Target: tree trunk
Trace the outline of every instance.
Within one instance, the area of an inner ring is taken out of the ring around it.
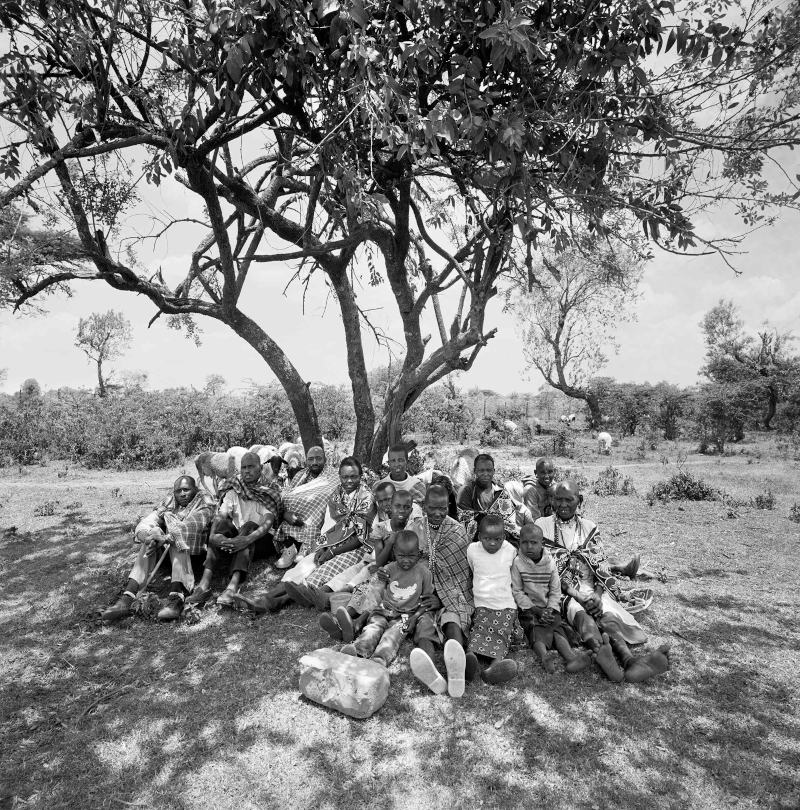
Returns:
[[[592,428],[599,429],[602,423],[602,417],[600,405],[598,397],[590,391],[585,391],[583,397],[586,403],[590,413],[590,427]]]
[[[231,328],[257,351],[275,375],[288,397],[299,428],[302,442],[307,452],[312,446],[323,446],[322,436],[314,403],[307,384],[282,350],[261,328],[258,324],[236,309],[230,319],[226,321]]]
[[[106,396],[107,392],[105,382],[103,378],[102,371],[102,359],[98,359],[97,362],[98,391],[98,396],[102,398]]]
[[[767,406],[767,412],[764,418],[763,422],[765,430],[772,430],[771,423],[776,414],[778,399],[777,392],[773,386],[769,386],[767,390],[768,399]]]
[[[377,471],[382,465],[383,457],[389,446],[399,442],[402,438],[402,419],[405,408],[396,405],[397,397],[389,404],[387,395],[387,406],[382,417],[378,422],[371,444],[368,465],[370,469]]]

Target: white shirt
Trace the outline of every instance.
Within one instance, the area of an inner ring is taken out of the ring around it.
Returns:
[[[266,516],[273,513],[265,505],[258,501],[240,498],[235,491],[229,490],[225,495],[217,514],[228,517],[238,530],[246,523],[252,521],[259,526],[263,525]]]
[[[471,543],[467,549],[467,558],[473,573],[473,595],[475,608],[482,607],[493,610],[516,609],[516,605],[511,588],[511,565],[517,553],[511,544],[504,540],[498,551],[492,554],[487,552],[479,541]]]

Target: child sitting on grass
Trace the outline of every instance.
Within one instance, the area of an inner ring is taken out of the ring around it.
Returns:
[[[591,663],[591,657],[585,653],[576,653],[570,645],[561,626],[560,606],[561,594],[561,583],[554,560],[543,547],[543,534],[541,528],[535,525],[524,525],[521,530],[519,552],[511,567],[512,591],[518,610],[519,620],[528,641],[548,674],[555,673],[555,661],[547,656],[547,652],[555,647],[567,663],[566,670],[571,673],[581,671]]]
[[[471,543],[467,549],[467,561],[473,573],[473,595],[475,608],[465,665],[465,680],[474,680],[479,672],[484,681],[491,684],[500,684],[513,679],[517,673],[516,663],[507,657],[517,613],[517,606],[512,592],[511,565],[516,555],[516,550],[505,538],[505,528],[502,516],[497,514],[486,514],[478,525],[478,542]]]
[[[379,606],[371,611],[368,621],[354,643],[345,645],[341,651],[346,654],[369,658],[386,667],[394,660],[404,636],[413,636],[414,644],[432,656],[437,636],[432,615],[428,610],[420,607],[420,597],[434,594],[433,580],[429,568],[420,562],[419,538],[415,532],[401,529],[394,537],[394,552],[395,560],[380,570],[379,575],[383,583]]]

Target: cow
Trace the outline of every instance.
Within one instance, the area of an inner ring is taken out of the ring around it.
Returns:
[[[607,432],[604,431],[597,434],[598,447],[598,453],[608,455],[610,454],[612,445],[612,436]]]

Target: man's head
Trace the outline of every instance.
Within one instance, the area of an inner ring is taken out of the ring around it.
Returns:
[[[390,472],[390,476],[396,480],[404,480],[407,473],[408,451],[405,445],[401,444],[391,445],[388,451],[387,464]]]
[[[316,475],[320,473],[324,467],[326,462],[325,454],[323,448],[318,446],[315,446],[310,448],[306,454],[306,465],[312,475]]]
[[[479,454],[475,457],[474,464],[474,478],[479,487],[484,489],[491,485],[493,481],[495,469],[494,458],[488,454]]]
[[[430,525],[435,528],[438,528],[444,520],[448,513],[449,500],[446,488],[440,484],[431,484],[427,489],[424,504],[424,510]]]
[[[519,552],[524,556],[538,563],[543,553],[543,533],[540,527],[534,524],[525,524],[520,531],[520,539]]]
[[[564,520],[568,520],[572,519],[582,500],[579,489],[575,481],[571,480],[565,480],[557,484],[554,497],[554,511],[558,518]]]
[[[410,492],[401,490],[396,490],[392,498],[391,511],[391,518],[404,524],[409,520],[413,507],[413,499]]]
[[[491,554],[495,553],[500,549],[505,537],[505,530],[503,520],[501,516],[496,514],[487,514],[481,520],[478,527],[478,538],[485,551]]]
[[[394,543],[394,554],[395,560],[400,568],[405,571],[410,570],[418,561],[420,557],[419,544],[419,539],[415,532],[407,530],[403,530],[396,533]]]
[[[345,458],[340,462],[339,469],[339,476],[343,489],[348,493],[354,492],[360,485],[362,474],[362,467],[360,463],[356,458],[350,456]]]
[[[196,483],[193,477],[189,476],[181,476],[174,482],[173,489],[173,494],[175,501],[179,507],[184,507],[193,500],[198,491]]]
[[[388,517],[392,517],[392,501],[395,491],[394,485],[389,482],[385,482],[378,485],[374,491],[374,495],[377,507],[380,513],[384,514]]]
[[[257,453],[251,452],[247,452],[242,457],[240,467],[241,478],[244,483],[251,484],[256,483],[259,479],[261,475],[261,462]]]
[[[541,486],[546,488],[551,485],[555,472],[553,461],[547,458],[541,458],[537,460],[535,468],[535,475],[537,480]]]

